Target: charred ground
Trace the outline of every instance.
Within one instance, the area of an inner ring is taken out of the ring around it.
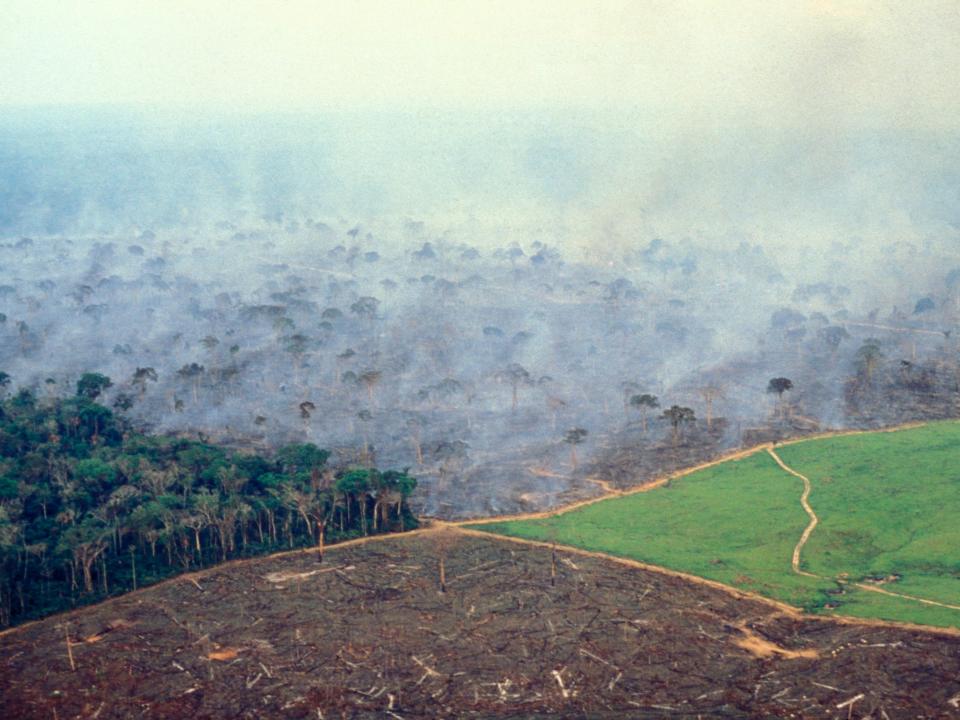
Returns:
[[[16,629],[0,638],[2,650],[0,714],[10,718],[134,717],[529,717],[682,716],[708,713],[716,716],[847,717],[851,706],[857,715],[947,717],[958,712],[960,637],[904,628],[801,618],[785,609],[677,577],[628,567],[614,561],[557,551],[555,564],[549,548],[476,537],[443,528],[333,549],[322,566],[311,552],[240,562],[176,580],[93,607]],[[439,593],[438,566],[443,558],[448,591]]]

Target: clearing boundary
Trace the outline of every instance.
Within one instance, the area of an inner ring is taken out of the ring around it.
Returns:
[[[836,615],[826,616],[806,613],[802,609],[771,598],[699,576],[640,561],[576,547],[473,530],[471,526],[513,521],[544,519],[558,516],[608,499],[642,493],[666,485],[671,481],[720,464],[745,458],[767,450],[785,470],[809,482],[805,477],[789,469],[774,452],[775,443],[768,442],[726,454],[714,460],[671,473],[658,479],[623,490],[613,490],[598,496],[539,512],[453,521],[424,517],[426,525],[415,530],[364,537],[325,546],[325,553],[366,543],[387,541],[450,530],[458,534],[548,548],[572,554],[602,559],[633,568],[679,578],[716,589],[738,598],[749,599],[769,605],[785,615],[808,620],[862,626],[900,628],[932,634],[960,637],[960,628]],[[179,582],[194,583],[211,574],[254,563],[302,554],[316,553],[320,549],[312,547],[285,551],[268,555],[234,560],[192,572],[175,576],[151,585],[94,603],[17,625],[0,631],[0,639],[53,617],[68,618],[82,613],[89,608],[102,606],[145,593],[159,587]],[[832,431],[776,443],[781,446],[835,437],[898,431],[928,425],[923,422],[910,422],[882,429]],[[860,583],[852,583],[857,587],[869,591],[956,610],[960,607],[912,596],[902,595]],[[799,570],[799,550],[805,540],[803,536],[794,551],[799,573],[814,576]],[[804,534],[808,539],[815,524],[812,508],[807,512],[813,519]]]

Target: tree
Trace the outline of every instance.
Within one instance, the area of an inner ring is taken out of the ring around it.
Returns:
[[[340,371],[340,369],[344,364],[354,362],[357,355],[356,351],[351,348],[347,348],[347,349],[336,355],[336,361],[334,369],[334,381],[338,378],[343,379],[343,375]],[[351,371],[355,380],[356,374]]]
[[[328,488],[319,488],[314,490],[308,510],[309,515],[314,521],[317,537],[317,561],[323,563],[325,536],[327,526],[336,511],[337,507],[333,491]]]
[[[432,457],[440,462],[439,473],[441,481],[445,482],[453,469],[461,466],[467,459],[470,446],[466,442],[459,440],[454,440],[450,441],[444,440],[437,444],[432,453]]]
[[[557,427],[557,416],[560,410],[561,410],[568,405],[563,399],[553,396],[548,396],[546,402],[551,415],[551,425],[553,430],[556,431]]]
[[[442,399],[447,400],[455,397],[463,392],[463,387],[461,383],[455,379],[447,377],[442,380],[433,388]]]
[[[370,404],[373,405],[374,399],[373,395],[375,386],[381,381],[382,373],[376,370],[366,370],[358,377],[358,381],[364,385],[367,391]]]
[[[361,318],[370,320],[375,319],[377,310],[381,302],[374,297],[368,296],[362,296],[350,306],[350,311]]]
[[[630,398],[640,390],[640,386],[636,382],[630,381],[622,381],[619,385],[622,395],[623,406],[625,415],[629,414],[630,402]]]
[[[404,516],[404,502],[417,486],[417,480],[409,474],[409,468],[405,468],[403,471],[389,470],[380,475],[382,487],[388,491],[381,502],[387,502],[392,501],[401,532],[405,529]]]
[[[294,363],[294,381],[295,385],[299,385],[299,378],[302,367],[304,355],[306,354],[309,346],[309,338],[302,334],[298,333],[285,338],[284,349],[292,356]]]
[[[309,427],[309,423],[312,413],[317,409],[313,402],[307,400],[300,403],[298,406],[301,418],[304,422],[305,429]]]
[[[766,390],[767,394],[776,394],[778,397],[778,405],[782,416],[783,414],[783,394],[793,389],[793,384],[790,379],[783,377],[776,377],[769,380]]]
[[[438,581],[440,594],[445,594],[447,590],[446,575],[446,560],[451,550],[457,541],[457,535],[442,527],[438,532],[431,534],[437,558]]]
[[[273,329],[278,339],[284,336],[288,332],[292,331],[295,327],[295,323],[288,317],[283,316],[275,319],[272,324]]]
[[[113,386],[110,378],[99,373],[84,373],[77,383],[77,396],[91,400],[96,400],[104,391]]]
[[[132,377],[131,383],[139,388],[139,394],[142,398],[146,391],[146,383],[149,381],[156,383],[159,377],[153,367],[140,368],[142,367],[137,367]]]
[[[108,539],[110,531],[98,520],[88,517],[78,524],[73,525],[66,529],[60,537],[60,543],[58,547],[61,553],[69,553],[74,568],[81,571],[84,584],[84,590],[87,594],[94,592],[93,574],[92,570],[95,562],[109,547]]]
[[[370,475],[370,469],[353,468],[344,473],[336,482],[336,490],[344,495],[346,503],[347,520],[349,524],[354,503],[356,503],[361,532],[365,537],[368,533],[367,512],[367,502],[371,488]]]
[[[571,463],[573,470],[576,470],[577,466],[576,446],[584,442],[588,434],[588,430],[577,427],[567,431],[564,436],[564,442],[570,445]]]
[[[660,407],[659,402],[657,397],[653,395],[645,393],[634,395],[630,398],[630,406],[641,413],[642,427],[644,434],[647,430],[647,416],[649,411]]]
[[[857,351],[856,356],[856,362],[858,371],[864,375],[867,383],[871,383],[873,374],[883,355],[881,348],[880,341],[875,338],[867,338]]]
[[[511,385],[512,389],[512,409],[516,410],[518,403],[518,386],[521,384],[528,384],[532,381],[529,372],[519,364],[515,363],[511,363],[506,368],[503,374]]]
[[[666,419],[670,422],[672,429],[672,434],[674,445],[678,442],[681,432],[683,426],[694,423],[696,419],[694,411],[688,407],[674,405],[663,412],[662,417]]]
[[[205,367],[194,362],[183,366],[177,371],[177,375],[183,379],[191,383],[193,399],[195,404],[198,402],[198,394],[200,379],[205,371]]]
[[[9,387],[11,383],[11,377],[7,372],[0,371],[0,400],[4,397],[8,391]]]
[[[830,326],[819,329],[818,334],[820,338],[829,349],[831,353],[835,353],[843,341],[850,338],[848,331],[842,326]]]
[[[319,482],[319,474],[330,456],[330,452],[320,448],[312,443],[286,445],[277,451],[276,458],[284,472],[291,475],[299,473],[308,473],[314,483]]]
[[[133,407],[134,402],[133,397],[126,393],[118,393],[112,405],[119,410],[126,411]]]
[[[373,414],[368,409],[363,409],[357,413],[357,417],[363,424],[363,446],[362,461],[365,465],[370,463],[369,440],[366,424],[370,422],[373,418]]]
[[[57,610],[94,599],[98,592],[124,591],[159,577],[239,554],[274,551],[279,543],[317,546],[319,560],[326,540],[414,527],[417,523],[405,501],[417,483],[406,471],[353,470],[337,490],[334,471],[325,467],[329,452],[309,443],[285,446],[272,457],[232,450],[181,437],[151,437],[142,434],[88,397],[52,398],[49,402],[33,403],[29,392],[0,404],[0,626],[28,615]],[[257,545],[247,544],[254,534],[260,539]]]
[[[915,303],[914,314],[920,314],[929,312],[935,309],[936,305],[933,299],[929,297],[923,297]]]
[[[21,387],[10,402],[11,407],[17,408],[19,410],[30,410],[34,408],[36,404],[36,398],[33,392],[29,388]]]
[[[707,428],[710,429],[712,425],[713,404],[715,400],[724,398],[725,396],[723,389],[715,385],[709,385],[700,389],[700,394],[703,398],[705,403]]]

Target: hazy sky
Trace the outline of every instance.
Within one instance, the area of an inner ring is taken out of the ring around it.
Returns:
[[[333,2],[222,0],[4,0],[0,22],[0,105],[75,104],[134,104],[211,109],[292,110],[381,107],[477,109],[577,107],[653,115],[707,125],[743,122],[775,127],[846,124],[954,128],[960,116],[960,5],[956,0],[915,0],[906,3],[883,0],[716,0],[607,2],[566,0],[454,2],[450,0]]]

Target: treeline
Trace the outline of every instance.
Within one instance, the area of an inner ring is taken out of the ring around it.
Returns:
[[[89,373],[79,382],[75,398],[39,400],[26,388],[0,404],[0,627],[122,593],[169,576],[233,558],[304,546],[318,546],[321,561],[324,542],[414,528],[418,522],[406,503],[417,482],[405,472],[358,468],[334,469],[326,465],[330,453],[310,443],[283,446],[273,457],[231,450],[192,439],[143,435],[96,400],[107,378]]]

